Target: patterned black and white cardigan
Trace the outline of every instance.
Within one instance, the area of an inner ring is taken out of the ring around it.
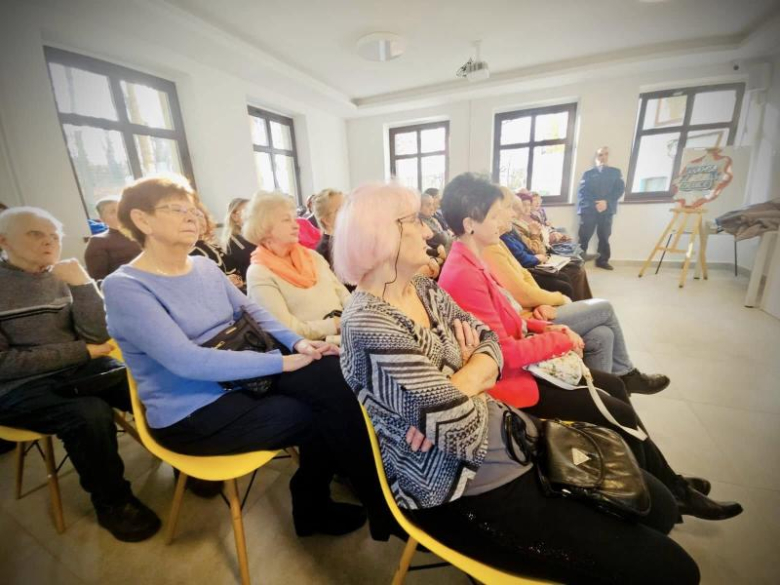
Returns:
[[[431,321],[431,329],[419,326],[403,313],[374,295],[359,290],[354,293],[342,316],[342,343],[341,366],[346,380],[368,411],[379,440],[385,472],[398,505],[407,509],[428,508],[456,500],[463,494],[467,484],[475,475],[485,456],[488,439],[488,396],[469,397],[460,392],[448,378],[462,367],[462,357],[451,325],[455,319],[470,323],[480,333],[480,343],[475,352],[490,355],[502,367],[503,361],[497,335],[470,314],[465,312],[432,280],[416,276],[413,283]],[[426,453],[412,451],[404,439],[410,426],[418,427],[435,446]]]

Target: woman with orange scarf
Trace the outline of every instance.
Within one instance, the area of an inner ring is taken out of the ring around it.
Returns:
[[[287,195],[260,191],[254,196],[249,204],[243,229],[243,237],[257,246],[251,257],[251,264],[247,273],[247,294],[253,301],[267,309],[285,326],[306,338],[340,343],[340,313],[351,295],[332,272],[326,260],[315,251],[307,248],[299,243],[299,226],[296,219],[294,202]]]

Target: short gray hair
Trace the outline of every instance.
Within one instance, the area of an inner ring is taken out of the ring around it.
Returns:
[[[59,220],[46,210],[40,208],[28,206],[23,206],[19,207],[12,207],[0,212],[0,235],[7,235],[12,225],[20,220],[24,218],[35,217],[47,220],[53,223],[58,233],[63,236],[63,225]]]
[[[270,192],[264,191],[258,191],[251,199],[245,212],[245,220],[242,229],[242,236],[252,243],[258,245],[267,238],[273,226],[271,214],[278,208],[289,207],[295,215],[296,205],[292,198],[279,191]]]
[[[104,208],[108,205],[113,203],[118,205],[119,201],[119,197],[110,196],[108,197],[104,197],[97,201],[95,205],[97,213],[102,216]]]

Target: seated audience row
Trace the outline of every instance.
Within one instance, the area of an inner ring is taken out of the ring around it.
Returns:
[[[213,237],[214,222],[184,177],[151,177],[126,187],[116,209],[120,226],[139,246],[133,259],[104,278],[105,308],[94,283],[75,260],[60,261],[61,224],[41,209],[19,208],[0,213],[0,282],[0,423],[60,435],[101,522],[120,540],[143,540],[159,530],[159,518],[132,495],[118,454],[112,407],[130,409],[124,366],[108,357],[110,332],[136,379],[151,432],[160,443],[179,453],[213,455],[300,446],[301,463],[290,483],[296,534],[344,534],[363,526],[368,515],[372,537],[383,540],[401,532],[382,499],[358,400],[366,407],[379,437],[383,464],[397,502],[421,527],[454,548],[505,570],[570,583],[697,583],[697,564],[667,535],[684,514],[717,521],[740,514],[739,504],[708,499],[709,481],[677,475],[650,437],[642,440],[616,426],[641,466],[653,505],[649,514],[635,523],[616,518],[575,500],[546,497],[538,483],[533,456],[503,431],[508,414],[523,423],[531,440],[539,440],[540,418],[560,418],[612,427],[584,390],[564,390],[533,376],[526,367],[571,350],[586,358],[609,411],[622,426],[646,430],[630,402],[629,393],[657,393],[670,383],[666,376],[642,374],[633,366],[613,307],[592,296],[580,261],[553,276],[522,266],[532,254],[512,220],[515,195],[474,174],[463,174],[438,192],[422,196],[396,185],[363,185],[348,196],[329,189],[311,197],[311,209],[323,234],[297,215],[291,198],[276,192],[230,202],[224,253]],[[240,321],[271,335],[266,351],[220,351],[209,342]],[[364,507],[335,503],[330,497],[329,483],[336,471],[349,479]],[[430,265],[432,244],[446,256],[437,286]],[[358,286],[352,296],[341,281]],[[341,282],[329,268],[330,253]],[[57,303],[57,312],[40,311]],[[249,257],[247,270],[237,259]],[[239,289],[246,282],[249,299]]]
[[[509,408],[525,421],[532,436],[538,423],[528,412],[544,392],[522,367],[582,345],[580,338],[565,328],[538,321],[526,324],[536,335],[527,341],[517,328],[508,333],[502,317],[515,312],[479,260],[480,249],[498,243],[499,189],[468,175],[454,179],[445,189],[442,206],[446,220],[458,237],[441,279],[459,287],[449,290],[470,301],[472,287],[485,291],[471,309],[477,316],[464,311],[437,284],[416,274],[427,260],[426,241],[432,234],[418,218],[419,200],[412,191],[396,186],[369,185],[352,192],[339,217],[334,238],[334,263],[340,278],[358,285],[343,320],[342,368],[346,379],[368,411],[379,437],[383,461],[397,503],[430,533],[456,549],[506,570],[570,583],[696,583],[699,577],[695,562],[667,536],[681,513],[720,519],[740,513],[739,504],[717,504],[694,488],[709,489],[706,480],[682,478],[672,471],[650,439],[631,445],[644,467],[653,503],[650,514],[636,524],[607,515],[574,500],[544,498],[527,453],[524,463],[510,457],[502,422]],[[572,391],[549,390],[558,394],[539,415],[606,422]],[[615,395],[608,402],[611,411],[626,424],[640,425],[620,379],[605,373],[595,373],[597,383]],[[469,278],[458,279],[452,271],[463,271]],[[478,313],[484,313],[494,322],[485,324]]]

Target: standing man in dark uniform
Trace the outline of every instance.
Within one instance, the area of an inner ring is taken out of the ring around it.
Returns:
[[[595,166],[584,173],[579,186],[578,195],[578,212],[580,216],[579,243],[583,251],[584,259],[589,259],[587,253],[589,242],[595,230],[598,236],[598,255],[595,266],[608,270],[614,269],[609,263],[611,252],[609,242],[609,238],[611,234],[613,217],[617,210],[618,201],[626,188],[619,169],[608,166],[609,151],[608,147],[604,146],[597,150],[595,158]]]

